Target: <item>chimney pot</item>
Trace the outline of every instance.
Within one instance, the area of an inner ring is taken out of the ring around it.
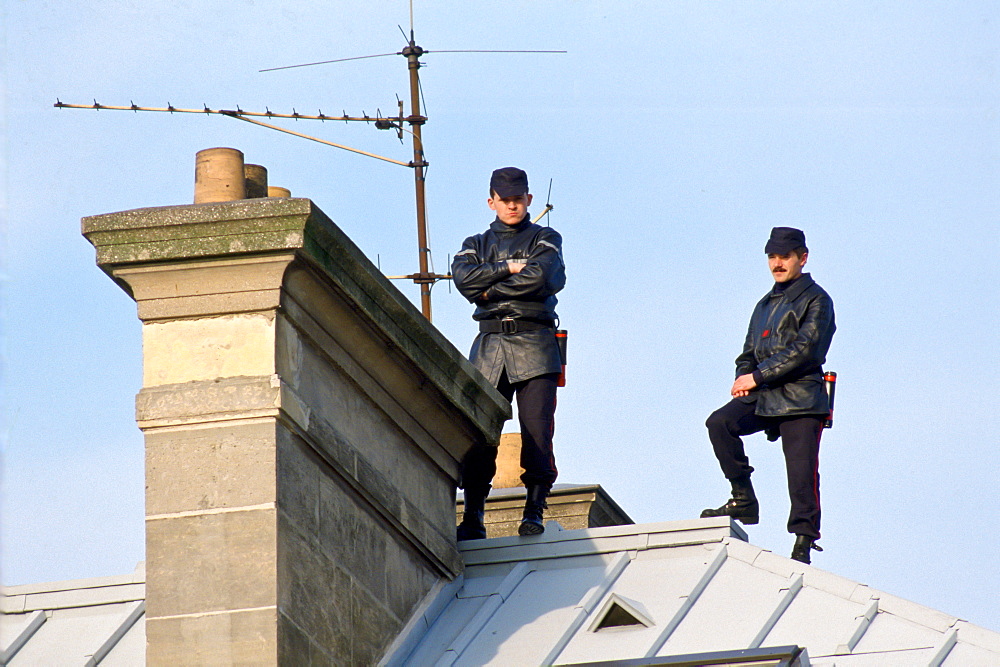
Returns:
[[[194,204],[240,200],[246,198],[246,189],[244,169],[244,156],[242,152],[232,148],[218,147],[199,151],[196,156]]]
[[[246,198],[263,198],[268,196],[268,181],[267,169],[263,166],[255,164],[248,164],[244,165],[245,191]]]
[[[497,472],[493,481],[493,487],[497,489],[524,487],[521,476],[524,471],[520,464],[520,452],[522,443],[521,432],[505,433],[501,435],[497,460]]]

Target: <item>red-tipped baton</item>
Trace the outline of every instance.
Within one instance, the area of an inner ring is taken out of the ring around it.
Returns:
[[[824,428],[832,428],[834,420],[834,406],[837,372],[828,371],[823,374],[825,387],[829,400],[829,412],[827,417],[824,422]]]
[[[558,380],[557,387],[565,387],[566,383],[567,346],[568,336],[568,330],[556,330],[555,335],[558,347],[561,363],[562,370]]]

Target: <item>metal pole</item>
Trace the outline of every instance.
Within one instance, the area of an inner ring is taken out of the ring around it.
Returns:
[[[425,204],[425,183],[424,170],[425,166],[421,134],[421,128],[426,119],[420,115],[419,84],[418,70],[420,66],[419,58],[424,52],[422,48],[416,45],[411,32],[409,44],[402,52],[408,61],[411,101],[411,114],[407,121],[412,129],[413,142],[415,191],[417,222],[419,273],[423,279],[414,281],[420,284],[421,311],[428,321],[432,321],[432,315],[430,291],[433,280],[429,278],[429,250],[427,242]]]

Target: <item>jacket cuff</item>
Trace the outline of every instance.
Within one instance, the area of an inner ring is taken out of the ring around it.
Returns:
[[[763,374],[759,369],[755,369],[752,373],[752,376],[755,382],[758,387],[763,384]]]

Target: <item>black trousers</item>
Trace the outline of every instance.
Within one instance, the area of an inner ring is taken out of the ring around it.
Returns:
[[[755,414],[756,404],[734,399],[726,405],[712,413],[706,422],[714,452],[727,479],[732,480],[749,475],[754,471],[745,452],[741,437],[774,428],[780,432],[786,465],[788,489],[791,506],[787,527],[789,533],[819,538],[821,516],[818,467],[819,445],[825,416],[811,415],[788,417],[762,417]]]
[[[516,396],[521,435],[520,463],[525,472],[520,477],[525,486],[542,486],[550,489],[558,475],[553,452],[554,416],[556,405],[556,393],[559,374],[548,374],[511,384],[503,371],[497,389],[508,401]],[[498,448],[494,446],[480,446],[469,451],[463,462],[463,486],[467,494],[485,492],[496,473],[496,463]]]

